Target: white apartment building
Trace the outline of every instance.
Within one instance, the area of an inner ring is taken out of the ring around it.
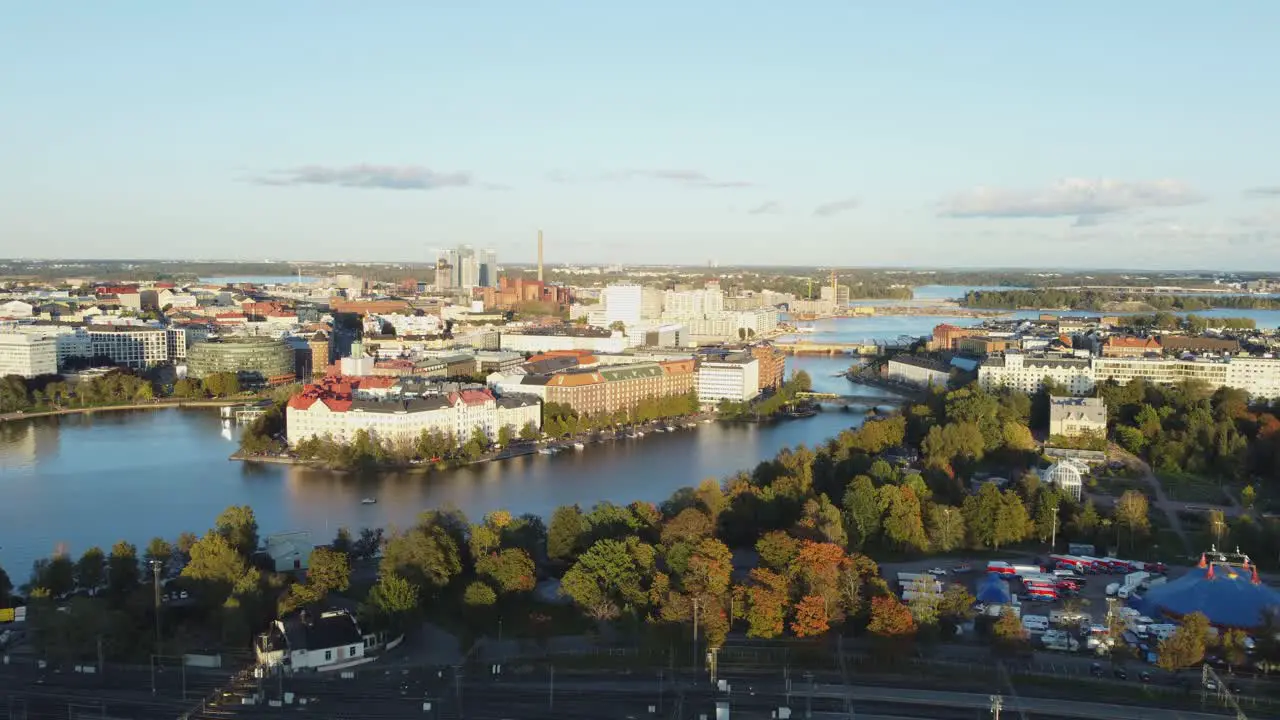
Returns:
[[[896,382],[922,387],[934,386],[946,388],[950,378],[950,368],[945,365],[929,360],[906,355],[899,355],[888,360],[885,371],[887,379]]]
[[[167,329],[161,328],[122,326],[93,326],[86,329],[90,343],[90,356],[106,356],[111,358],[114,363],[137,369],[143,369],[163,364],[170,360],[168,351],[169,343]]]
[[[339,442],[350,442],[358,431],[364,430],[380,441],[413,442],[425,431],[451,434],[460,445],[468,440],[476,428],[481,428],[492,440],[496,440],[500,429],[508,426],[517,431],[529,423],[541,428],[541,403],[532,397],[510,397],[496,398],[488,390],[466,390],[435,396],[375,399],[346,391],[312,385],[291,399],[286,412],[288,442],[293,445],[312,437],[328,437]]]
[[[744,354],[728,356],[722,360],[704,360],[698,366],[695,380],[699,403],[705,405],[714,405],[723,400],[734,402],[744,402],[752,399],[759,395],[759,363],[754,357]]]
[[[17,375],[27,378],[33,378],[42,375],[55,374],[57,370],[57,344],[55,338],[27,333],[0,333],[0,376]]]
[[[662,311],[665,317],[675,320],[680,320],[720,314],[725,310],[724,293],[716,286],[701,289],[685,291],[666,290],[664,294]]]
[[[1047,358],[1014,353],[1009,353],[1001,357],[990,357],[979,366],[978,381],[985,390],[1006,387],[1030,394],[1038,392],[1043,387],[1043,380],[1047,377],[1066,389],[1069,394],[1079,396],[1091,393],[1095,383],[1090,359],[1076,358]]]
[[[1200,381],[1212,388],[1231,387],[1243,390],[1254,398],[1280,398],[1280,358],[1239,356],[1222,359],[1111,358],[1048,358],[1009,353],[1002,357],[989,357],[978,369],[979,384],[988,389],[1008,387],[1028,393],[1038,392],[1046,376],[1066,387],[1070,395],[1081,396],[1090,394],[1096,384],[1110,380],[1123,384],[1139,378],[1154,384],[1173,384],[1186,381]]]
[[[615,331],[608,337],[598,337],[571,335],[501,333],[500,339],[501,349],[527,353],[537,353],[561,350],[586,350],[603,353],[621,353],[629,346],[628,339],[620,332]]]
[[[602,292],[602,303],[604,307],[604,326],[610,326],[616,322],[622,322],[625,326],[638,325],[642,319],[643,289],[640,285],[630,284],[617,284],[607,286]]]

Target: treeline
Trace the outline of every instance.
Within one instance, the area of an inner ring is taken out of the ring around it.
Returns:
[[[223,398],[239,395],[242,391],[235,373],[214,373],[202,381],[194,378],[177,380],[172,386],[157,384],[147,377],[122,368],[82,382],[71,383],[56,374],[29,379],[16,375],[0,377],[0,413],[42,411],[127,404],[150,401],[159,398],[194,399]]]
[[[1143,302],[1158,310],[1182,312],[1223,308],[1268,310],[1280,308],[1280,299],[1248,295],[1173,295],[1115,291],[1036,288],[1011,290],[976,290],[965,293],[962,306],[984,309],[1019,309],[1066,308],[1077,310],[1104,311],[1109,303],[1126,302]]]
[[[1124,319],[1132,326],[1139,329],[1178,330],[1197,335],[1203,333],[1211,327],[1236,330],[1250,330],[1256,328],[1256,320],[1245,317],[1219,317],[1207,318],[1196,314],[1178,315],[1168,312],[1159,312],[1154,314],[1129,316]]]

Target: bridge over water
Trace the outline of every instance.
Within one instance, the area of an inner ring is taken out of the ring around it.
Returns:
[[[850,395],[845,395],[833,393],[797,392],[795,397],[800,400],[807,400],[824,404],[870,406],[902,404],[908,402],[910,398],[888,393],[881,393]]]

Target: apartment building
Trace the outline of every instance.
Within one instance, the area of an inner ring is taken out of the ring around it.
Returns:
[[[545,377],[544,396],[547,402],[555,402],[567,405],[581,415],[591,415],[631,411],[642,399],[685,394],[695,390],[695,360],[684,360],[640,363],[602,367],[594,370],[561,373]],[[535,385],[541,381],[535,379],[521,384]]]
[[[769,343],[758,343],[751,346],[750,351],[758,364],[759,390],[777,390],[783,383],[785,379],[785,354]]]
[[[714,405],[724,400],[732,402],[746,402],[760,395],[760,363],[751,353],[740,353],[715,359],[704,359],[698,364],[697,375],[697,388],[699,403],[703,405]]]
[[[1101,352],[1102,357],[1143,357],[1147,355],[1161,355],[1163,351],[1160,341],[1154,338],[1149,338],[1114,335],[1106,338],[1102,345]]]
[[[1002,357],[988,358],[979,368],[979,382],[986,389],[1008,387],[1030,393],[1038,392],[1045,377],[1050,377],[1075,397],[1090,394],[1097,383],[1112,381],[1123,385],[1137,378],[1155,384],[1173,384],[1189,381],[1201,382],[1212,388],[1231,387],[1243,390],[1254,398],[1280,398],[1280,358],[1240,356],[1217,359],[1135,357],[1129,358],[1049,358],[1010,353]]]
[[[1050,398],[1050,415],[1049,432],[1051,436],[1075,437],[1092,434],[1105,437],[1107,427],[1107,411],[1103,399],[1083,397],[1055,397]]]
[[[0,333],[0,377],[14,375],[29,378],[58,373],[56,338],[41,335],[16,333]]]
[[[329,378],[307,386],[289,401],[286,411],[287,437],[292,446],[312,437],[329,438],[339,442],[350,442],[358,431],[364,430],[379,441],[412,442],[425,431],[451,434],[460,444],[465,443],[478,427],[494,440],[502,427],[519,429],[530,423],[536,428],[541,428],[541,407],[536,399],[527,397],[496,398],[489,390],[467,389],[433,395],[411,396],[361,392],[362,378]]]
[[[170,362],[168,332],[163,328],[128,326],[104,326],[96,325],[85,329],[89,342],[89,357],[104,356],[109,357],[114,363],[136,369],[145,369]]]
[[[1090,360],[1086,358],[1035,356],[1018,353],[1009,353],[1003,356],[991,357],[984,361],[978,371],[978,379],[981,386],[987,389],[1006,387],[1030,394],[1038,392],[1043,386],[1044,379],[1049,378],[1076,397],[1091,393],[1095,384]]]
[[[884,372],[885,378],[891,381],[921,387],[935,386],[946,388],[950,378],[950,369],[947,365],[925,358],[920,358],[909,355],[897,355],[887,361]]]

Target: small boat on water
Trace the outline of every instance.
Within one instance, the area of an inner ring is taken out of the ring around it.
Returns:
[[[665,431],[668,432],[673,432],[677,429],[673,426],[669,425],[665,427]]]
[[[641,431],[636,431],[633,435],[633,437],[637,438],[641,438],[645,436],[645,433]]]
[[[585,444],[581,442],[575,442],[574,444],[573,442],[573,447],[577,450],[584,450],[585,448]]]
[[[697,427],[697,423],[692,422],[684,424],[687,429],[692,429]]]
[[[361,503],[364,505],[371,505],[377,503],[377,498],[367,497],[362,499]]]
[[[554,449],[547,447],[538,449],[538,453],[544,455],[550,455],[554,454]]]

